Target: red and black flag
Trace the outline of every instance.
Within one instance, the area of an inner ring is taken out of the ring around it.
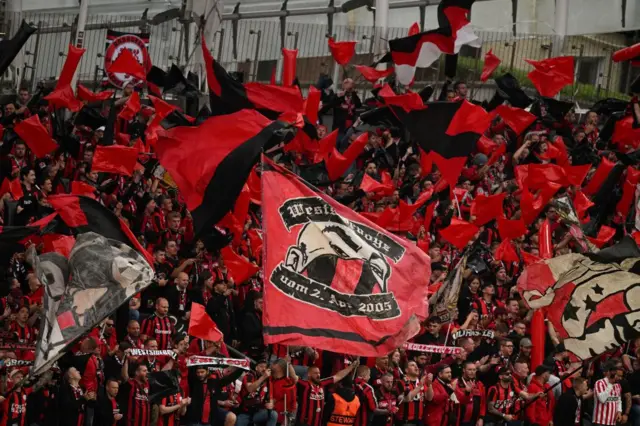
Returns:
[[[23,20],[21,26],[13,37],[9,39],[4,39],[0,41],[0,75],[4,75],[4,74],[14,59],[33,33],[37,32],[37,28]]]
[[[367,356],[383,356],[419,332],[419,323],[427,317],[426,296],[430,273],[430,260],[420,249],[391,234],[302,181],[294,174],[265,159],[262,174],[264,233],[265,231],[265,309],[263,318],[265,343],[319,347],[339,353]]]
[[[435,102],[425,103],[425,109],[406,112],[400,108],[392,107],[397,117],[408,130],[413,140],[417,141],[425,152],[434,151],[446,158],[465,157],[474,151],[477,142],[490,124],[490,115],[482,108],[466,101],[462,102]]]
[[[637,316],[640,309],[634,296],[640,278],[637,267],[640,251],[631,237],[624,237],[622,241],[614,246],[602,250],[597,253],[584,255],[575,253],[559,256],[529,265],[518,280],[518,289],[523,299],[531,309],[541,310],[547,319],[554,327],[565,349],[581,360],[585,360],[638,337]]]
[[[150,265],[153,265],[153,258],[142,246],[126,224],[110,210],[95,200],[89,197],[74,195],[55,195],[47,198],[48,202],[56,212],[61,220],[71,231],[75,235],[91,232],[104,236],[106,238],[120,242],[136,250],[142,254]]]
[[[253,82],[244,84],[232,78],[222,66],[214,60],[205,43],[204,37],[202,37],[202,50],[205,61],[209,91],[211,114],[216,115],[230,114],[245,109],[256,109],[271,119],[276,119],[281,113],[299,113],[303,111],[303,100],[300,90],[295,87],[288,87],[262,84]]]
[[[243,110],[226,116],[211,117],[198,126],[172,128],[159,138],[156,146],[158,158],[163,167],[171,174],[193,216],[196,234],[200,235],[222,219],[232,208],[261,152],[274,135],[276,131],[284,127],[284,123],[270,120],[255,110]]]

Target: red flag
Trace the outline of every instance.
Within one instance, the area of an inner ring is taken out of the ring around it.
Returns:
[[[522,257],[524,262],[526,266],[536,263],[542,260],[540,257],[534,255],[524,251],[521,251]]]
[[[546,97],[553,97],[557,95],[564,86],[573,84],[574,80],[574,56],[558,57],[538,61],[526,59],[524,60],[536,68],[527,75],[540,94]]]
[[[127,100],[124,105],[122,109],[118,115],[118,117],[128,121],[132,120],[139,111],[140,111],[141,107],[139,93],[134,91]]]
[[[570,184],[576,186],[580,187],[591,167],[591,164],[584,164],[586,165],[575,166],[565,165],[564,167],[567,178]]]
[[[45,128],[41,123],[37,114],[35,114],[15,125],[14,130],[22,140],[24,140],[36,157],[41,158],[58,148],[58,144],[53,140]]]
[[[617,50],[612,56],[613,62],[620,62],[625,61],[632,60],[639,56],[640,56],[640,42],[629,47],[627,47]]]
[[[420,152],[420,162],[421,172],[420,177],[424,177],[428,175],[432,172],[433,166],[433,161],[431,158],[431,156],[423,151],[422,148],[419,148]]]
[[[461,104],[459,109],[453,117],[446,131],[446,135],[454,136],[468,132],[483,134],[487,129],[491,123],[492,117],[487,113],[485,109],[480,106],[475,105],[465,99]]]
[[[381,183],[371,177],[365,173],[363,176],[362,181],[359,188],[368,193],[376,193],[382,196],[388,196],[393,194],[395,187],[391,184],[387,184]]]
[[[498,230],[501,238],[513,240],[518,238],[526,233],[527,231],[526,225],[522,219],[510,220],[499,217],[497,221],[498,221]]]
[[[71,194],[78,195],[82,195],[91,197],[95,199],[96,188],[87,183],[80,181],[71,181]]]
[[[87,49],[79,48],[71,44],[70,43],[68,50],[67,56],[65,62],[58,78],[58,81],[56,85],[56,89],[62,88],[71,84],[74,75],[77,69],[79,63],[86,50]]]
[[[217,342],[223,339],[223,335],[215,323],[207,313],[204,306],[194,302],[191,306],[191,311],[188,332],[189,335],[199,338],[205,341]]]
[[[585,194],[590,195],[594,195],[607,178],[613,169],[616,164],[603,157],[598,167],[588,183],[583,190]]]
[[[83,107],[83,103],[75,97],[73,91],[69,85],[67,85],[56,89],[44,97],[43,99],[49,102],[49,104],[55,108],[66,108],[73,112],[77,112]]]
[[[437,203],[436,202],[432,202],[426,207],[424,219],[423,224],[424,227],[426,232],[429,232],[430,230],[433,217]]]
[[[492,154],[496,150],[498,149],[498,144],[491,139],[483,135],[482,135],[477,142],[477,149],[479,152],[488,156]]]
[[[395,94],[388,84],[386,84],[378,93],[380,97],[382,97],[387,105],[393,105],[401,107],[404,111],[409,112],[413,110],[421,110],[426,108],[422,99],[419,94],[410,91],[405,94],[399,95]]]
[[[138,157],[138,150],[133,147],[126,147],[117,145],[111,146],[97,146],[94,155],[91,168],[91,171],[121,174],[131,176],[135,167]]]
[[[545,354],[545,345],[547,330],[544,315],[541,310],[535,310],[531,322],[531,338],[533,347],[531,353],[531,371],[533,371],[544,362]]]
[[[294,81],[296,77],[296,65],[298,50],[295,50],[282,48],[283,61],[282,86],[292,86]]]
[[[553,257],[553,248],[550,223],[548,219],[545,219],[540,227],[539,236],[539,251],[541,258],[545,259],[549,259]]]
[[[510,239],[504,239],[501,243],[496,250],[494,257],[496,259],[507,263],[508,264],[514,262],[519,262],[520,260],[514,247]]]
[[[506,144],[501,144],[491,155],[487,163],[490,166],[496,163],[500,158],[501,157],[506,154]]]
[[[553,141],[548,141],[548,146],[553,148],[558,152],[555,156],[556,163],[561,166],[569,166],[569,156],[567,148],[565,143],[561,136],[557,136]]]
[[[362,65],[356,65],[355,67],[362,75],[368,82],[374,83],[378,80],[386,77],[390,75],[394,72],[394,67],[389,67],[383,70],[379,70],[375,68]]]
[[[604,225],[602,225],[600,229],[596,238],[588,237],[587,238],[590,242],[594,244],[596,247],[601,248],[609,242],[615,235],[616,231],[614,228]]]
[[[274,66],[271,73],[270,82],[271,85],[276,85],[277,83],[277,67]]]
[[[82,100],[89,102],[93,102],[104,101],[110,98],[114,94],[114,90],[108,90],[97,93],[90,90],[84,86],[78,83],[77,90],[77,97]]]
[[[259,267],[234,251],[228,246],[220,251],[229,275],[234,281],[235,285],[239,286],[255,275],[260,269]]]
[[[135,57],[129,49],[122,49],[117,57],[108,69],[107,72],[112,73],[123,73],[141,80],[146,80],[146,72],[143,66]]]
[[[640,172],[633,167],[629,166],[626,171],[626,176],[625,181],[623,185],[623,191],[622,196],[616,206],[616,211],[621,217],[626,219],[630,209],[632,203],[635,197],[636,186],[640,180]]]
[[[312,190],[294,174],[264,159],[262,181],[264,198],[263,209],[265,239],[264,280],[265,307],[263,317],[264,343],[317,347],[343,354],[357,354],[363,356],[384,356],[420,331],[419,322],[425,319],[427,314],[426,295],[430,274],[430,260],[419,248],[387,232],[354,211],[322,193]]]
[[[582,219],[586,213],[588,209],[595,205],[581,190],[577,190],[573,199],[574,206],[576,210],[576,213],[579,219]]]
[[[463,220],[453,217],[450,224],[447,228],[441,229],[440,233],[443,238],[460,250],[464,249],[469,241],[479,232],[479,227]]]
[[[147,96],[151,101],[153,105],[155,112],[154,118],[148,126],[159,126],[163,119],[167,117],[170,113],[177,109],[177,107],[168,103],[162,99],[151,95]]]
[[[20,181],[18,178],[15,179],[9,182],[9,188],[11,193],[14,200],[18,200],[25,196],[24,195]]]
[[[495,109],[493,113],[498,115],[502,118],[506,125],[510,127],[518,136],[531,125],[536,120],[536,116],[522,109],[505,105],[500,105]]]
[[[471,216],[476,218],[472,221],[476,226],[481,226],[494,219],[503,217],[504,213],[504,205],[503,205],[506,194],[504,193],[490,196],[480,195],[471,203]]]
[[[562,186],[568,186],[569,182],[566,175],[565,169],[557,165],[548,163],[550,164],[528,164],[528,174],[526,180],[526,186],[533,189],[540,189],[547,186],[548,182],[552,182],[560,184]]]
[[[408,31],[408,36],[410,36],[415,35],[420,33],[420,27],[418,23],[419,22],[414,22],[410,27]]]
[[[340,154],[337,149],[334,148],[331,154],[325,160],[326,169],[331,180],[336,180],[345,173],[348,168],[360,155],[363,151],[369,140],[369,135],[365,132],[355,139],[343,154]]]
[[[431,151],[430,154],[431,158],[438,168],[444,180],[449,184],[451,188],[454,188],[457,184],[463,168],[466,162],[466,157],[443,158],[443,157],[435,151]]]
[[[480,78],[482,82],[487,81],[492,74],[494,72],[501,62],[497,56],[493,54],[492,49],[490,49],[485,55],[483,68],[482,73]]]
[[[323,160],[333,151],[336,146],[338,134],[338,129],[337,129],[327,135],[322,139],[318,143],[318,149],[314,156],[314,163],[317,163]]]
[[[318,112],[321,99],[322,92],[314,87],[310,85],[307,97],[305,101],[305,114],[311,123],[316,124],[318,121]]]
[[[329,38],[328,43],[329,48],[334,59],[338,64],[343,66],[349,63],[351,59],[355,53],[355,47],[358,41],[351,41],[335,42],[333,38]]]
[[[71,252],[76,241],[74,237],[72,236],[57,234],[49,234],[47,233],[42,236],[44,246],[43,253],[54,252],[61,254],[68,258]]]

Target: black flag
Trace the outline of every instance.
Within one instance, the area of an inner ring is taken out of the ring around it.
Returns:
[[[37,31],[37,28],[29,24],[23,20],[22,24],[13,38],[0,41],[0,75],[3,75],[19,52],[26,43],[30,36]]]

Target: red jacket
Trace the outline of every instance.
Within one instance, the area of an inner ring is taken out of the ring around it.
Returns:
[[[432,401],[427,401],[425,409],[424,420],[425,426],[445,426],[449,425],[449,417],[458,408],[451,399],[451,393],[455,392],[457,399],[460,404],[467,404],[469,401],[469,397],[466,393],[460,382],[455,391],[447,390],[442,382],[438,379],[434,379],[432,386],[434,394]]]
[[[527,407],[526,412],[526,419],[533,425],[544,426],[548,426],[553,419],[553,415],[555,404],[555,399],[552,392],[547,392],[551,387],[547,384],[542,385],[534,375],[527,389],[527,393],[531,395],[541,392],[546,392],[547,398],[538,398]]]
[[[91,355],[88,360],[84,372],[80,381],[80,386],[87,392],[97,392],[99,384],[98,385],[99,366],[98,361],[95,355]]]

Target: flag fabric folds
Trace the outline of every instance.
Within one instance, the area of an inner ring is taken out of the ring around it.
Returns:
[[[26,43],[32,34],[36,32],[37,28],[23,20],[20,27],[14,36],[9,39],[4,39],[0,41],[0,75],[4,75],[4,74],[22,48]]]
[[[392,59],[395,66],[396,77],[401,84],[408,85],[411,83],[414,77],[416,67],[424,68],[428,67],[436,61],[442,53],[453,53],[455,46],[455,41],[450,35],[449,29],[441,28],[406,37],[390,40],[389,45]]]
[[[344,66],[349,63],[351,59],[355,53],[355,47],[358,41],[348,41],[336,42],[333,38],[329,38],[328,43],[329,48],[334,59],[339,65]]]
[[[197,235],[214,225],[232,208],[261,152],[275,131],[283,127],[283,123],[273,122],[254,110],[244,110],[225,116],[210,117],[199,126],[189,127],[177,127],[167,130],[163,136],[159,137],[156,147],[159,161],[170,174],[180,190],[193,217]]]
[[[77,90],[77,97],[82,100],[89,102],[95,102],[108,100],[114,94],[114,90],[107,90],[97,93],[90,90],[84,86],[78,83]]]
[[[111,146],[97,146],[94,155],[91,167],[91,171],[120,174],[128,176],[132,175],[137,162],[139,150],[134,147],[129,147],[115,145]]]
[[[413,140],[417,141],[424,151],[434,151],[446,158],[459,157],[465,157],[475,150],[476,144],[482,134],[477,121],[469,118],[486,116],[481,112],[469,116],[468,112],[479,108],[472,105],[470,109],[465,102],[428,102],[425,109],[406,112],[397,107],[392,107],[393,111],[401,122],[408,130]],[[486,121],[487,127],[490,122]],[[450,128],[451,123],[455,124]]]
[[[483,82],[487,81],[500,64],[501,62],[499,58],[493,53],[491,48],[485,55],[483,68],[480,79]]]
[[[57,360],[69,350],[74,343],[136,294],[150,285],[154,275],[151,267],[141,254],[122,242],[108,239],[92,232],[79,235],[68,259],[59,253],[52,252],[37,256],[34,248],[29,251],[29,256],[38,276],[46,288],[44,296],[44,314],[36,348],[36,357],[31,373],[37,375],[43,373]]]
[[[283,48],[282,50],[283,60],[282,85],[287,87],[292,86],[296,77],[296,66],[298,50],[296,49],[289,49]]]
[[[360,215],[313,188],[290,172],[264,159],[262,175],[265,252],[264,268],[265,280],[265,307],[263,318],[265,343],[319,347],[339,353],[367,356],[382,356],[419,332],[419,324],[427,315],[426,294],[430,273],[430,260],[419,248],[388,233]]]
[[[574,56],[567,56],[563,57],[556,57],[538,61],[532,60],[524,60],[536,68],[527,75],[542,96],[551,98],[558,94],[562,88],[568,85],[573,84],[575,71],[574,66]]]
[[[71,44],[70,44],[68,48],[67,56],[65,62],[61,71],[58,77],[56,88],[59,88],[70,85],[74,76],[81,59],[86,50],[87,49],[79,48]]]
[[[363,77],[368,81],[374,83],[381,78],[385,78],[390,75],[394,72],[394,67],[389,67],[383,70],[379,70],[373,67],[369,67],[364,65],[356,65],[355,67],[358,72],[360,72]]]
[[[205,341],[217,342],[223,339],[223,333],[218,329],[216,324],[207,313],[203,305],[194,302],[191,307],[191,311],[188,331],[189,335],[199,338]]]
[[[632,295],[640,277],[636,272],[634,266],[640,258],[640,250],[631,237],[625,237],[619,243],[595,254],[584,255],[575,253],[559,256],[529,265],[520,276],[517,286],[522,297],[530,309],[539,309],[554,327],[565,349],[581,360],[585,360],[636,338],[638,334],[635,319],[636,306]]]
[[[18,135],[29,147],[35,156],[39,158],[42,158],[53,151],[58,148],[58,144],[54,141],[40,121],[38,114],[33,115],[17,124],[14,129]]]

